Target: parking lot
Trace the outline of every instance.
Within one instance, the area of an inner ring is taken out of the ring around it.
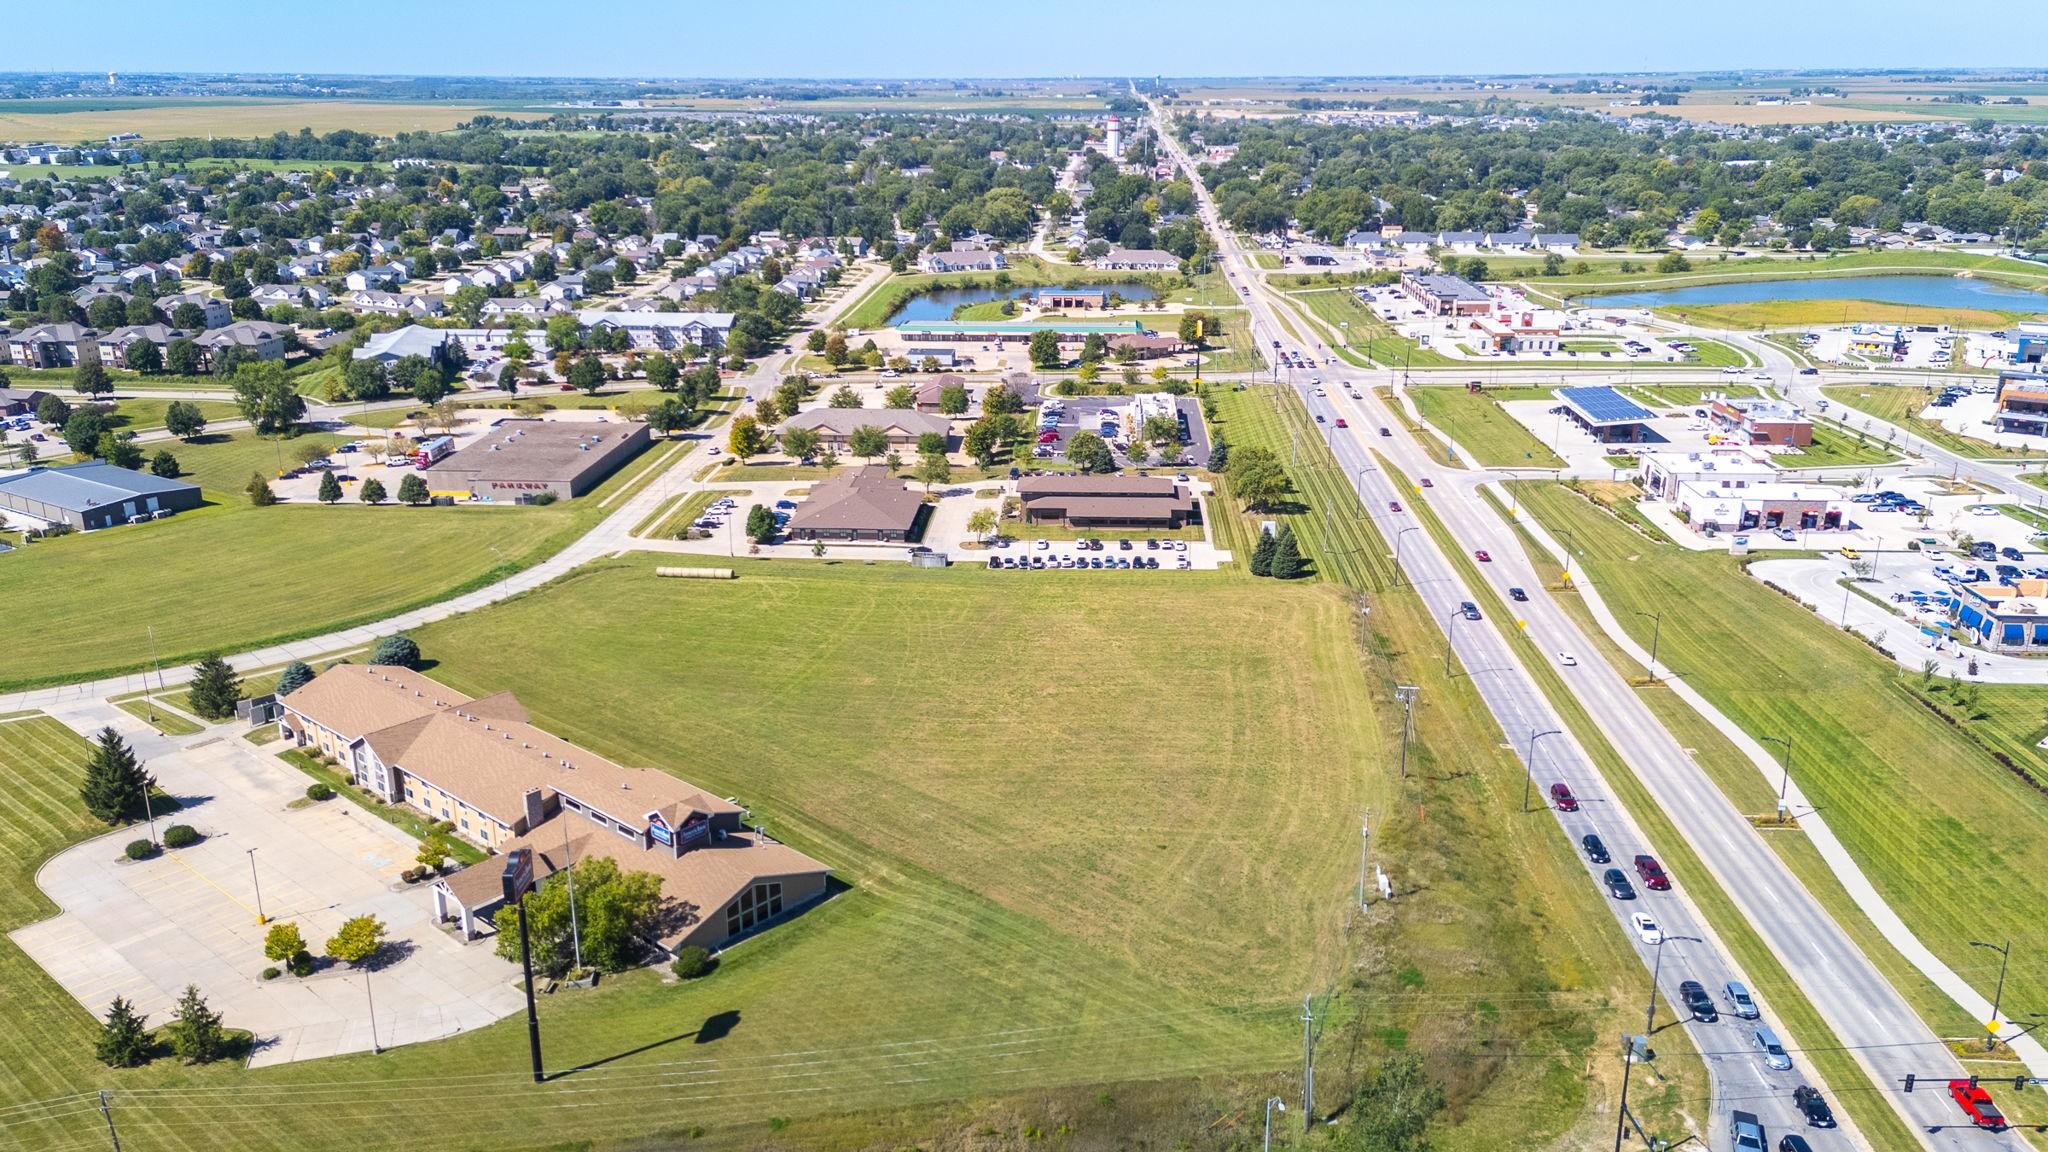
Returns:
[[[1937,325],[1927,327],[1858,325],[1810,332],[1798,338],[1798,342],[1809,357],[1831,363],[1852,365],[1887,364],[1902,368],[1947,369],[1968,354],[1968,337]]]
[[[973,563],[979,560],[991,569],[1016,570],[1182,570],[1216,566],[1217,554],[1205,542],[1137,537],[1066,541],[1035,540],[1004,543],[992,552],[970,553],[961,562]]]
[[[1130,458],[1125,423],[1118,416],[1132,406],[1133,397],[1086,397],[1048,398],[1039,412],[1033,458],[1039,461],[1057,461],[1075,433],[1084,430],[1100,434],[1108,442],[1119,467],[1137,466]],[[1182,440],[1178,450],[1163,445],[1159,455],[1147,459],[1163,459],[1167,465],[1198,468],[1207,466],[1210,449],[1209,437],[1196,399],[1186,396],[1174,398],[1174,412],[1181,429]]]

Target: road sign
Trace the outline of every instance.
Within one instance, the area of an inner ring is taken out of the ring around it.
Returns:
[[[2002,1026],[2000,1021],[1994,1019],[1985,1022],[1984,1026],[1990,1034],[1995,1036],[2000,1030]]]
[[[503,895],[508,903],[518,903],[523,895],[533,887],[534,871],[532,850],[523,848],[508,853],[502,875]]]

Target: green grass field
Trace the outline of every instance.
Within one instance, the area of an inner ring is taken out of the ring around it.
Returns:
[[[1985,440],[1956,433],[1920,414],[1938,396],[1933,388],[1906,385],[1852,384],[1823,386],[1822,391],[1830,400],[1894,425],[1951,452],[1983,458],[2037,459],[2048,456],[2048,450],[2007,448]],[[1859,420],[1845,412],[1837,412],[1837,416],[1853,427]]]
[[[1923,941],[1988,997],[1999,968],[1967,943],[1983,937],[1987,917],[2014,939],[2015,954],[2034,954],[2048,941],[2041,891],[2048,888],[2048,804],[2030,783],[1992,759],[1996,750],[2031,774],[2048,767],[2029,739],[2043,724],[2035,689],[2015,689],[2010,707],[1983,688],[1994,717],[1952,725],[1913,697],[1919,679],[1742,573],[1733,557],[1650,544],[1560,487],[1534,482],[1513,485],[1520,503],[1548,526],[1571,528],[1583,553],[1582,566],[1635,639],[1647,646],[1651,622],[1633,614],[1686,605],[1687,628],[1664,630],[1659,657],[1753,736],[1793,734],[1798,745],[1791,771],[1881,893]],[[2020,966],[2007,978],[2008,1005],[2038,1001],[2047,989],[2036,968]],[[1983,832],[1983,813],[1997,812],[1995,845],[1987,843]],[[1892,644],[1908,643],[1903,626]],[[1750,807],[1762,800],[1750,786]]]
[[[1425,419],[1473,456],[1476,463],[1486,467],[1563,467],[1564,461],[1498,404],[1503,400],[1551,400],[1550,387],[1494,387],[1481,394],[1470,393],[1461,385],[1411,386],[1407,389]]]
[[[1163,297],[1177,303],[1190,296],[1197,305],[1230,302],[1227,289],[1218,290],[1223,277],[1213,272],[1189,281],[1180,276],[1100,270],[1087,266],[1047,262],[1026,254],[1008,254],[1006,273],[908,273],[883,277],[865,291],[861,298],[840,316],[840,324],[849,329],[870,330],[882,327],[902,304],[926,291],[952,287],[993,287],[1000,283],[1019,289],[1067,284],[1140,283],[1155,286]]]
[[[162,428],[168,406],[175,401],[150,397],[136,397],[117,400],[115,407],[115,419],[109,424],[122,432],[145,432]],[[238,407],[231,401],[189,401],[195,405],[205,419],[211,423],[241,419]],[[176,452],[177,444],[166,444]]]
[[[37,644],[9,646],[0,656],[0,687],[19,687],[132,669],[151,659],[146,624],[154,628],[158,654],[167,665],[210,650],[236,651],[379,618],[501,578],[556,551],[605,515],[598,502],[645,473],[658,453],[648,452],[587,497],[542,508],[426,508],[293,505],[254,509],[241,491],[252,471],[272,474],[280,444],[244,433],[173,448],[187,474],[215,504],[165,520],[64,537],[1,555],[11,587],[37,603]],[[299,443],[337,443],[341,437],[322,433],[282,443],[286,458]],[[149,605],[148,611],[109,613],[110,604]]]
[[[1347,288],[1329,289],[1325,288],[1287,292],[1284,299],[1313,318],[1318,326],[1318,336],[1348,362],[1361,367],[1461,367],[1469,362],[1445,355],[1395,333],[1391,326]]]
[[[744,490],[736,489],[716,489],[689,493],[658,509],[641,524],[635,528],[634,535],[655,539],[676,539],[716,500],[725,496],[739,496]]]
[[[1902,458],[1900,453],[1889,448],[1882,438],[1844,429],[1822,421],[1815,421],[1810,445],[1798,450],[1775,455],[1773,460],[1783,469],[1810,469],[1844,467],[1854,468],[1894,462]]]

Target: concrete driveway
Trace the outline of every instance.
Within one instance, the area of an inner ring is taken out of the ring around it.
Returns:
[[[189,824],[207,837],[195,846],[140,862],[126,861],[121,848],[143,832],[129,827],[69,849],[46,862],[36,881],[64,912],[10,935],[91,1013],[102,1017],[114,996],[126,997],[155,1024],[165,1023],[185,985],[196,984],[229,1026],[256,1034],[256,1066],[371,1049],[370,996],[374,996],[376,1039],[383,1047],[438,1038],[488,1024],[524,1006],[511,982],[517,970],[482,944],[462,945],[433,924],[428,890],[398,886],[398,873],[412,864],[416,847],[411,838],[340,799],[291,810],[289,803],[302,797],[308,778],[234,735],[216,735],[149,758],[148,769],[188,807],[172,819]],[[295,921],[315,955],[345,919],[368,912],[388,926],[386,951],[366,996],[364,974],[339,965],[306,979],[261,980],[265,926],[257,921],[258,883],[263,911],[275,922]]]

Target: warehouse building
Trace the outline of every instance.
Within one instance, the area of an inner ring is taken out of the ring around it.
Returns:
[[[550,491],[562,499],[582,495],[651,444],[651,433],[645,423],[575,422],[511,418],[497,422],[488,434],[425,469],[430,490],[436,493],[512,501]]]
[[[84,531],[157,518],[201,506],[201,490],[197,485],[122,468],[100,461],[88,461],[59,467],[38,467],[0,476],[0,509]]]

